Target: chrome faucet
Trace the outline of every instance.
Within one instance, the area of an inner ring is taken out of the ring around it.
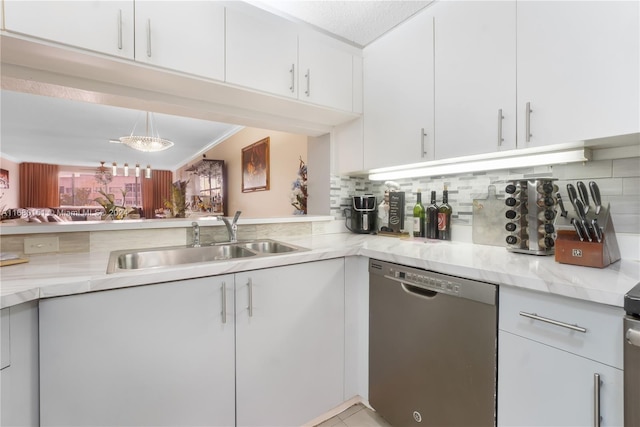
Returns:
[[[231,222],[226,218],[222,216],[217,216],[216,218],[224,222],[226,227],[229,235],[229,242],[233,243],[237,242],[237,221],[242,211],[236,211],[236,212]]]
[[[192,229],[193,239],[192,246],[195,247],[199,247],[201,246],[200,239],[200,227],[198,223],[194,221],[193,223],[192,221]]]

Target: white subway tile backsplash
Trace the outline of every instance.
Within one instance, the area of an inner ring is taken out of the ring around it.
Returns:
[[[633,158],[617,159],[612,161],[613,165],[613,177],[636,177],[640,175],[640,158],[636,157],[637,158]]]
[[[412,209],[416,201],[416,190],[421,189],[423,203],[430,203],[430,191],[436,190],[438,204],[442,199],[442,191],[446,185],[449,191],[449,201],[453,209],[453,225],[472,225],[472,200],[486,198],[489,185],[495,185],[498,198],[505,198],[504,186],[511,180],[547,177],[556,178],[560,193],[569,207],[565,184],[581,180],[587,182],[592,180],[597,182],[600,188],[604,203],[610,203],[616,232],[640,234],[640,156],[624,159],[591,161],[584,163],[484,172],[438,177],[415,178],[396,181],[405,192],[407,219],[411,216]],[[385,187],[384,182],[371,182],[362,177],[355,178],[333,176],[332,181],[332,188],[340,188],[341,191],[331,194],[331,213],[337,218],[342,218],[342,210],[350,204],[350,195],[369,193],[376,195],[378,205],[384,195]],[[404,221],[410,226],[412,221]]]

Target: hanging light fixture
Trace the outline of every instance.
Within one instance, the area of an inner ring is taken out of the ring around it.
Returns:
[[[127,162],[126,164],[125,162],[123,170],[124,169],[123,173],[125,177],[128,177],[129,175],[129,166]]]
[[[117,164],[118,163],[114,162],[112,164],[112,174],[115,178],[117,175]]]
[[[151,178],[151,166],[148,164],[146,168],[145,177],[146,178],[148,179]]]
[[[140,168],[139,164],[136,164],[135,167],[135,176],[136,178],[140,177]]]
[[[97,182],[103,185],[107,185],[108,184],[113,180],[113,176],[111,171],[106,167],[104,166],[105,162],[101,160],[101,166],[96,170],[95,174],[95,178]]]
[[[136,129],[137,121],[132,131],[131,135],[122,137],[119,138],[120,142],[136,150],[146,152],[155,152],[162,151],[169,148],[175,144],[171,141],[167,140],[160,137],[156,130],[154,132],[153,118],[148,111],[146,114],[146,132],[145,136],[140,136],[134,135]]]

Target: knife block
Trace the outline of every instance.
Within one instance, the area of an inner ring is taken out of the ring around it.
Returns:
[[[584,240],[581,242],[574,228],[570,224],[568,219],[564,219],[557,221],[556,225],[557,231],[557,235],[555,243],[555,261],[561,263],[600,268],[603,268],[621,259],[614,227],[610,215],[609,206],[602,207],[602,212],[597,217],[603,232],[602,242]],[[590,221],[595,215],[590,211],[587,216]]]

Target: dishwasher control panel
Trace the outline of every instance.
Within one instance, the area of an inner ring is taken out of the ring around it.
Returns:
[[[454,282],[445,278],[441,278],[434,275],[421,273],[409,272],[401,270],[392,269],[389,269],[393,276],[393,277],[406,283],[407,284],[429,289],[436,292],[449,294],[450,295],[459,296],[460,292],[460,286]]]
[[[380,276],[393,282],[400,286],[403,286],[405,291],[419,293],[406,287],[418,288],[431,292],[472,300],[486,304],[493,305],[497,305],[497,285],[449,275],[438,272],[372,259],[369,264],[370,281],[375,276]]]

